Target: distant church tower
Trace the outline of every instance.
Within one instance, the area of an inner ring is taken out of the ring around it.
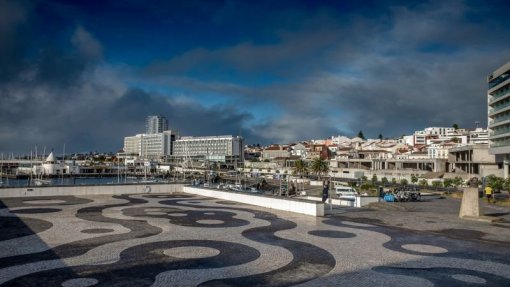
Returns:
[[[164,117],[160,115],[151,115],[153,116],[148,116],[146,119],[146,134],[152,134],[161,133],[164,131],[168,130],[168,120]]]

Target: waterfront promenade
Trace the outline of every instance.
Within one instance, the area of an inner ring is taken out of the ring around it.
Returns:
[[[316,217],[280,211],[182,193],[162,194],[98,195],[7,198],[1,199],[0,214],[0,286],[475,286],[510,286],[510,240],[496,240],[492,238],[465,238],[395,226],[373,218],[367,214],[385,214],[381,211],[343,209],[336,216]],[[504,223],[496,227],[486,224],[492,228],[499,228],[501,238],[510,238],[510,229]],[[408,222],[420,218],[408,211]],[[475,223],[466,223],[465,229],[469,229]]]

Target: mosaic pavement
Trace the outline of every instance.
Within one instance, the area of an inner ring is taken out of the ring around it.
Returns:
[[[266,209],[225,201],[182,194],[166,195],[147,194],[137,195],[74,197],[74,196],[4,199],[0,206],[0,286],[271,286],[510,286],[510,246],[456,239],[343,220],[338,218],[320,218]]]

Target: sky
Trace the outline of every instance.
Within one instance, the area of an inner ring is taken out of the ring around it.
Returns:
[[[145,132],[144,120],[149,115],[160,114],[168,118],[170,128],[183,136],[242,135],[248,144],[284,143],[342,135],[354,138],[361,129],[366,138],[386,137],[393,138],[432,126],[474,128],[477,121],[482,128],[487,126],[487,75],[510,60],[510,3],[506,1],[262,1],[137,1],[0,0],[0,153],[27,154],[36,148],[62,150],[64,145],[67,152],[115,152],[123,148],[123,137]]]

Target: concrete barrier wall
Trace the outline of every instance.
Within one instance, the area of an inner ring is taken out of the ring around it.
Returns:
[[[332,200],[331,198],[331,204],[335,205],[344,206],[354,206],[354,201],[350,200],[342,200],[337,198],[333,198]],[[320,197],[311,196],[308,196],[304,197],[300,197],[308,200],[312,200],[318,202],[322,202],[322,198]],[[328,198],[326,202],[328,204],[330,203],[330,199]]]
[[[331,199],[331,203],[334,205],[344,206],[357,207],[362,207],[367,205],[373,202],[379,202],[379,197],[361,196],[356,196],[356,200]],[[322,200],[323,199],[319,197],[308,196],[304,197],[301,197],[310,200],[316,201],[318,202]],[[329,204],[329,199],[325,202]]]
[[[362,207],[374,202],[378,202],[381,200],[380,197],[376,196],[356,196],[355,207]]]
[[[112,194],[124,194],[147,193],[161,193],[182,192],[183,188],[183,184],[149,184],[117,185],[111,184],[113,185],[101,185],[79,186],[57,186],[35,187],[11,188],[6,188],[0,189],[0,198],[14,197],[49,196],[89,195]]]
[[[232,201],[269,208],[274,209],[287,211],[316,216],[324,216],[324,204],[321,202],[317,202],[309,200],[299,199],[294,199],[276,198],[268,196],[253,194],[242,193],[223,191],[211,189],[205,189],[185,186],[182,190],[186,193]]]

